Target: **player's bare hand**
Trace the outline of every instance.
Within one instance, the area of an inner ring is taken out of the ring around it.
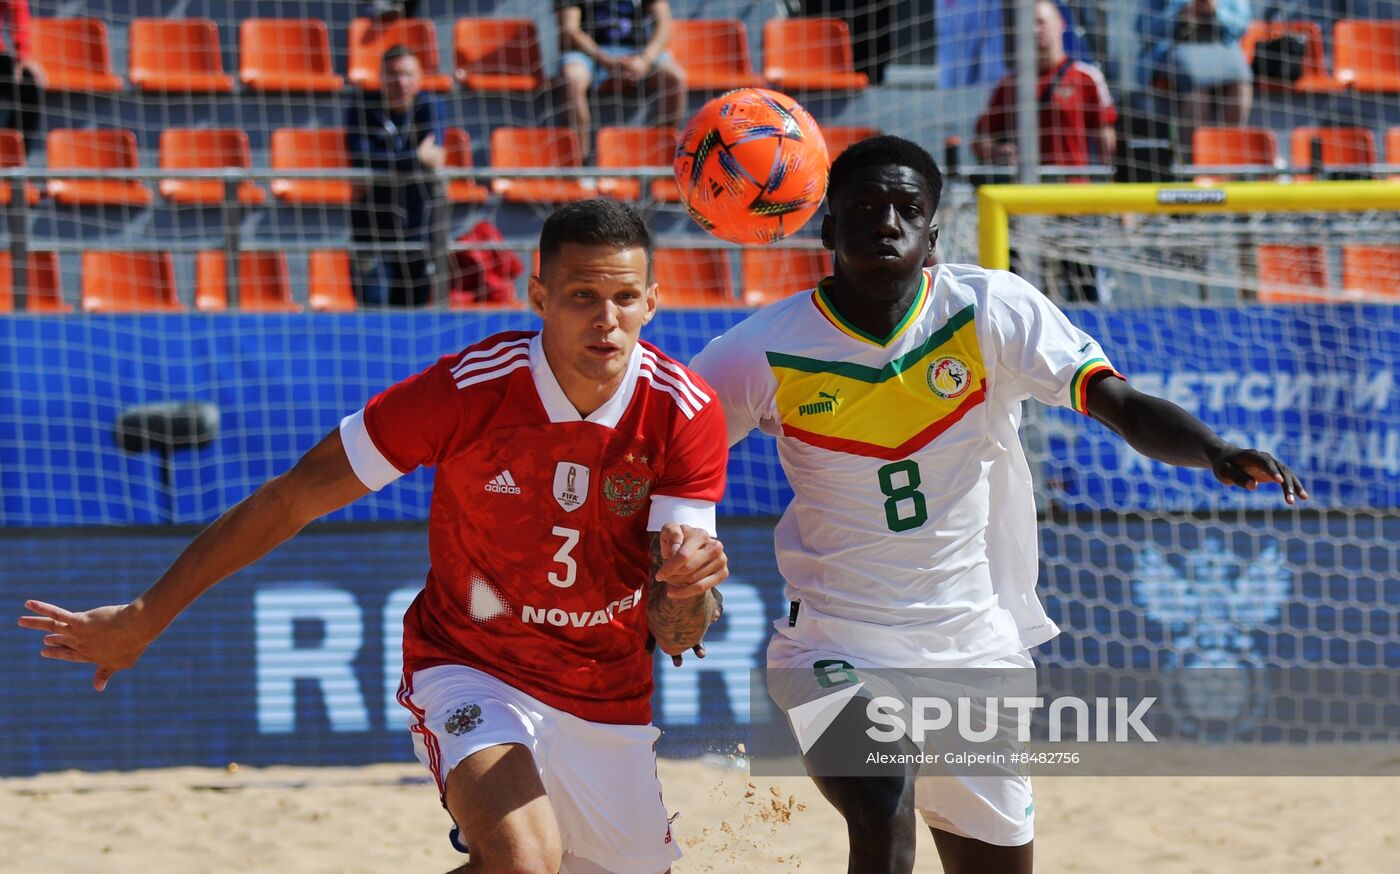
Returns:
[[[728,575],[727,558],[721,542],[702,529],[675,523],[667,523],[658,534],[663,562],[655,574],[655,579],[668,585],[667,596],[673,599],[688,599],[702,594],[720,584]]]
[[[713,588],[708,591],[712,608],[707,625],[712,625],[723,615],[723,599],[721,589]],[[697,658],[705,658],[706,652],[703,640],[693,646],[691,650]],[[670,656],[674,666],[679,667],[683,665],[684,657],[683,653]],[[647,653],[654,652],[656,642],[654,636],[648,634]]]
[[[1227,485],[1234,485],[1253,491],[1261,484],[1276,483],[1282,488],[1285,502],[1291,505],[1298,500],[1307,500],[1311,497],[1295,473],[1285,465],[1269,454],[1260,450],[1226,446],[1212,458],[1212,471],[1218,480]]]
[[[93,680],[94,690],[103,691],[112,675],[135,664],[153,638],[140,627],[128,605],[102,607],[76,613],[42,601],[27,600],[24,607],[37,615],[21,616],[18,625],[45,633],[41,657],[97,665]]]

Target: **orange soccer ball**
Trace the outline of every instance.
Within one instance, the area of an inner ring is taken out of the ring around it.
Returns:
[[[826,193],[829,164],[827,147],[819,127],[808,112],[791,97],[772,90],[745,88],[729,92],[706,103],[693,117],[679,139],[673,169],[683,202],[696,222],[712,234],[735,243],[766,243],[780,240],[802,227],[818,209]]]

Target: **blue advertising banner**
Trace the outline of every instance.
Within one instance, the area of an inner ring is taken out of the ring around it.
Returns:
[[[1116,367],[1140,390],[1165,398],[1193,413],[1234,443],[1265,449],[1293,467],[1305,481],[1314,508],[1400,507],[1400,307],[1375,305],[1311,305],[1307,306],[1187,307],[1136,309],[1074,308],[1069,317],[1099,341]],[[1047,413],[1045,463],[1041,472],[1051,500],[1063,508],[1168,511],[1279,506],[1277,490],[1247,491],[1221,488],[1207,471],[1179,469],[1141,457],[1103,427],[1065,410]]]
[[[91,668],[39,659],[40,634],[9,626],[0,642],[0,777],[68,768],[96,770],[180,765],[269,764],[347,764],[412,760],[405,711],[394,701],[400,669],[401,614],[421,585],[426,571],[426,534],[420,528],[315,526],[254,566],[217,586],[168,629],[133,670],[119,674],[102,695],[90,688]],[[1036,654],[1041,664],[1174,670],[1195,665],[1253,670],[1265,667],[1400,668],[1400,553],[1400,519],[1393,515],[1289,514],[1262,535],[1248,519],[1200,523],[1178,519],[1098,516],[1084,523],[1051,520],[1042,526],[1041,595],[1063,633]],[[772,622],[788,613],[772,556],[771,519],[726,522],[721,531],[732,562],[724,618],[711,632],[706,660],[689,659],[679,670],[658,658],[654,712],[665,754],[732,753],[751,719],[750,671],[761,666]],[[25,597],[36,597],[76,609],[126,601],[144,589],[184,547],[190,532],[103,532],[0,538],[0,578],[15,610]]]
[[[0,527],[205,523],[294,460],[376,392],[447,354],[498,331],[536,326],[531,314],[424,311],[341,314],[197,314],[0,318]],[[1318,508],[1400,507],[1400,393],[1395,382],[1400,353],[1400,306],[1310,305],[1123,309],[1073,308],[1069,317],[1099,339],[1112,360],[1136,385],[1182,405],[1234,440],[1270,450],[1300,471]],[[1056,508],[1167,511],[1278,506],[1276,491],[1225,490],[1202,471],[1181,471],[1141,458],[1099,424],[1058,408],[1039,415],[1042,444],[1030,446],[1045,491]],[[169,487],[158,454],[119,452],[111,433],[118,414],[132,406],[170,400],[210,401],[220,409],[220,436],[209,448],[177,451],[169,462]],[[729,494],[720,512],[740,516],[779,514],[790,495],[771,440],[753,435],[731,453]],[[689,360],[708,340],[748,315],[744,310],[661,311],[644,336],[681,360]],[[431,472],[421,472],[336,514],[340,521],[421,521],[427,514]]]

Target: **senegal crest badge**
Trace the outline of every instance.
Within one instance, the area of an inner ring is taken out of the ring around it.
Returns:
[[[944,356],[931,363],[928,368],[926,375],[927,384],[933,393],[944,400],[954,400],[966,393],[971,386],[971,372],[967,364],[957,357]]]
[[[606,476],[602,483],[602,492],[606,505],[612,512],[621,517],[630,517],[640,510],[651,489],[652,483],[651,479],[637,476],[630,472],[618,472]]]
[[[470,704],[455,711],[448,719],[445,724],[445,728],[448,733],[457,736],[463,735],[475,729],[484,721],[479,704]]]

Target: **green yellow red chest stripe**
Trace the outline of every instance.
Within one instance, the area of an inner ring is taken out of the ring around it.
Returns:
[[[878,368],[841,361],[830,361],[770,351],[766,357],[777,382],[775,400],[784,435],[817,447],[845,453],[898,461],[923,448],[985,400],[986,376],[975,327],[975,306],[967,305],[917,347]]]

